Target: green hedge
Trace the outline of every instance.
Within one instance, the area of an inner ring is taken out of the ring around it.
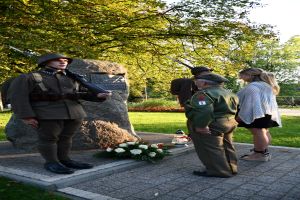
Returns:
[[[277,102],[279,106],[299,106],[300,104],[300,96],[277,96]]]
[[[135,102],[128,103],[128,110],[134,112],[134,111],[145,112],[182,112],[184,111],[182,107],[180,107],[179,102],[170,100],[162,99],[149,99],[147,100],[142,102],[134,103]],[[277,101],[278,105],[282,107],[287,106],[300,106],[300,96],[277,96]]]
[[[178,112],[183,111],[183,109],[179,104],[177,101],[173,101],[164,99],[149,99],[146,101],[135,103],[128,103],[128,110],[131,111],[137,111],[158,112]]]

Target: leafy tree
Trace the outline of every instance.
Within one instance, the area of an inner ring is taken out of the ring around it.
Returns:
[[[282,58],[284,62],[281,66],[285,68],[286,70],[282,72],[285,75],[281,82],[286,83],[295,82],[299,83],[300,73],[299,75],[300,59],[300,36],[294,36],[282,46],[283,56],[283,58]],[[280,72],[276,74],[280,74]]]
[[[275,73],[278,80],[282,83],[288,83],[298,81],[299,76],[297,71],[297,67],[299,67],[300,63],[300,38],[293,38],[285,44],[280,45],[278,40],[274,39],[262,40],[258,42],[253,48],[252,52],[245,61],[250,67],[256,67],[264,69],[271,72]]]
[[[300,53],[300,36],[293,36],[289,41],[284,44],[280,44],[277,38],[263,39],[259,40],[249,46],[249,42],[246,46],[242,54],[238,51],[234,52],[230,60],[236,63],[243,63],[244,67],[256,67],[264,69],[271,72],[274,72],[279,83],[280,83],[281,89],[280,95],[297,95],[299,88],[298,81],[299,83],[299,77]],[[234,81],[230,85],[233,89],[235,86]]]
[[[8,48],[10,46],[33,50],[39,53],[54,52],[61,52],[73,57],[93,59],[108,60],[124,64],[128,68],[131,88],[135,95],[140,95],[151,77],[153,91],[168,91],[170,80],[175,77],[188,76],[189,72],[165,57],[166,54],[176,58],[182,56],[194,59],[194,64],[216,66],[218,72],[230,75],[236,70],[235,66],[228,62],[232,50],[235,46],[244,48],[255,39],[272,34],[267,26],[252,26],[246,17],[247,12],[252,8],[259,5],[259,0],[187,0],[168,6],[160,0],[124,0],[120,1],[106,0],[2,0],[0,4],[0,71],[3,76],[0,77],[0,82],[9,77],[24,72],[32,71],[35,66],[31,60]]]
[[[295,96],[299,97],[300,95],[300,84],[298,83],[291,83],[285,84],[287,83],[281,83],[280,86],[280,96]]]

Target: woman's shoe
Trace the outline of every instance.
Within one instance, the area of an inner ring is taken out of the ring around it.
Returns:
[[[270,161],[271,159],[271,154],[269,152],[265,153],[258,153],[254,152],[253,154],[248,155],[244,155],[240,157],[241,160],[252,161],[264,161],[262,162]]]

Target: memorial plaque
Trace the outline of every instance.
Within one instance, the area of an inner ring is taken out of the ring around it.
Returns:
[[[90,74],[91,82],[104,89],[109,90],[123,90],[121,91],[127,90],[127,86],[126,84],[125,77],[122,75],[100,74],[102,73],[92,73]]]

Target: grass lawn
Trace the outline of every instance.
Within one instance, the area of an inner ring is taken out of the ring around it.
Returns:
[[[135,131],[150,132],[162,133],[169,134],[175,133],[176,129],[181,129],[187,133],[186,123],[186,119],[184,113],[168,112],[129,112],[130,121],[134,127]],[[270,129],[273,138],[272,145],[279,146],[300,147],[300,117],[296,116],[282,116],[283,128],[274,128]],[[235,142],[252,143],[252,136],[248,130],[244,128],[238,128],[235,132],[234,137]],[[11,114],[10,112],[2,112],[0,115],[0,141],[7,140],[5,139],[4,130],[5,124],[7,123]]]
[[[4,128],[8,121],[11,115],[11,112],[0,112],[0,141],[5,140],[6,140],[4,133]]]
[[[176,129],[181,129],[187,132],[186,125],[186,119],[184,113],[173,113],[139,112],[130,112],[129,114],[131,122],[133,125],[136,131],[152,132],[163,133],[175,133]],[[271,134],[273,139],[272,141],[272,145],[279,146],[300,147],[300,117],[296,116],[282,116],[283,128],[274,128],[270,129]],[[234,135],[234,141],[237,142],[248,143],[252,143],[252,136],[248,130],[244,128],[237,128]]]
[[[48,191],[42,190],[42,189],[27,185],[22,184],[12,180],[2,177],[0,177],[0,199],[7,200],[66,200],[69,198],[62,197]]]

